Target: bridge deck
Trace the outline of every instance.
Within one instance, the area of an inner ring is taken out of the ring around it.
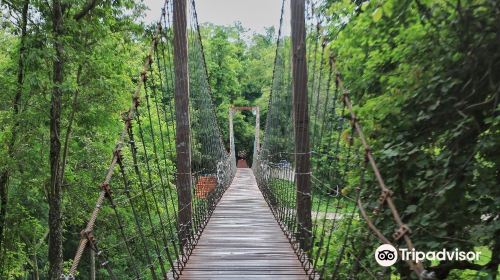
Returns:
[[[231,185],[222,198],[212,216],[180,277],[182,279],[285,279],[289,280],[300,279],[308,279],[291,246],[276,221],[257,186],[252,170],[248,168],[238,168],[236,175]]]

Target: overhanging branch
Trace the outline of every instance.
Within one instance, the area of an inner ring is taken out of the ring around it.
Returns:
[[[97,4],[98,0],[88,0],[86,3],[79,12],[75,14],[73,18],[76,20],[79,20],[86,16]]]

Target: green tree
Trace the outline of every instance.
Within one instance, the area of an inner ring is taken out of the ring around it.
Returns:
[[[2,191],[2,197],[9,199],[1,204],[5,219],[5,224],[2,241],[0,278],[9,279],[31,275],[35,280],[50,273],[52,279],[58,279],[62,271],[63,247],[75,248],[72,232],[78,232],[88,213],[80,207],[93,203],[95,195],[95,182],[104,168],[120,127],[120,114],[129,104],[129,93],[142,60],[144,46],[141,40],[136,40],[143,32],[143,27],[135,22],[144,7],[131,1],[116,3],[95,1],[61,2],[55,1],[49,4],[38,1],[3,1],[2,8],[11,15],[12,23],[6,18],[2,18],[0,40],[2,47],[0,66],[2,70],[2,100],[11,100],[0,107],[1,128],[0,133],[1,159]],[[29,8],[25,18],[23,13],[28,2]],[[51,153],[51,165],[46,161]],[[47,245],[47,238],[50,239],[50,251]],[[61,19],[58,8],[63,10]]]
[[[342,74],[357,104],[357,110],[370,137],[387,183],[395,192],[394,197],[403,216],[413,230],[412,236],[417,248],[425,251],[446,248],[470,251],[488,248],[491,256],[480,262],[445,261],[426,265],[440,279],[466,279],[476,274],[459,271],[468,269],[488,274],[493,280],[498,276],[500,223],[498,223],[499,203],[499,122],[498,114],[499,82],[494,77],[500,70],[499,41],[499,3],[492,1],[373,1],[360,4],[344,1],[330,3],[328,8],[332,21],[329,28],[330,36],[335,39],[330,46],[335,54]],[[386,215],[377,226],[390,236],[391,217]],[[407,275],[408,271],[399,266],[400,274]],[[337,18],[347,22],[345,27]]]
[[[231,26],[216,26],[208,24],[202,27],[204,43],[206,47],[206,56],[214,103],[217,109],[218,120],[223,130],[224,139],[228,145],[228,115],[230,106],[259,106],[261,110],[261,128],[264,125],[272,75],[272,64],[275,52],[275,33],[274,28],[268,28],[264,34],[254,34],[247,39],[243,39],[244,35],[249,33],[238,22]],[[236,150],[246,152],[248,160],[252,159],[255,130],[255,116],[250,112],[245,111],[235,115],[234,120]]]

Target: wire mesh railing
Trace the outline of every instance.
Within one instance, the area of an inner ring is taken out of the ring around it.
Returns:
[[[385,185],[352,107],[348,92],[343,86],[341,76],[336,67],[334,54],[329,47],[329,40],[322,24],[324,20],[320,10],[312,0],[306,8],[308,81],[307,93],[310,146],[309,154],[311,163],[310,175],[311,187],[309,192],[301,193],[297,177],[297,154],[294,140],[297,132],[294,123],[296,115],[292,105],[294,101],[292,69],[292,47],[290,35],[283,33],[284,26],[290,20],[286,18],[289,1],[283,0],[283,4],[277,41],[271,94],[268,109],[263,143],[253,165],[259,187],[311,279],[379,279],[397,273],[394,269],[381,267],[372,261],[371,255],[381,243],[389,243],[413,249],[413,245],[409,236],[410,230],[402,221],[391,198],[391,192]],[[374,220],[381,215],[393,217],[395,232],[392,238],[387,238],[377,230]],[[300,210],[298,199],[311,199],[310,215],[312,226],[304,225],[296,213]],[[423,269],[421,265],[408,261],[408,267],[420,275]],[[374,198],[366,190],[375,187],[381,188],[381,196]]]
[[[81,233],[81,238],[70,267],[61,278],[68,279],[83,279],[90,278],[87,272],[92,264],[87,257],[92,250],[96,254],[99,265],[96,269],[97,278],[114,279],[177,279],[217,203],[235,174],[235,151],[226,151],[214,111],[194,1],[189,1],[188,51],[190,100],[189,110],[192,118],[190,128],[192,156],[191,161],[192,184],[191,189],[192,203],[184,206],[192,209],[192,221],[185,230],[188,234],[180,236],[179,213],[184,209],[179,209],[177,188],[176,137],[176,120],[174,94],[175,81],[173,33],[173,1],[166,1],[152,37],[151,46],[140,74],[130,109],[123,114],[124,128],[114,150],[111,163],[103,181],[96,205],[85,228]]]

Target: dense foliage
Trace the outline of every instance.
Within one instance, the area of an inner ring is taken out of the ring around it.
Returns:
[[[265,34],[253,34],[249,36],[249,31],[245,29],[237,22],[234,26],[216,26],[209,24],[202,27],[204,43],[206,51],[207,64],[214,103],[217,109],[217,114],[225,141],[229,140],[228,112],[230,106],[259,106],[261,110],[261,126],[263,128],[267,110],[267,105],[272,77],[272,70],[275,52],[275,32],[274,28],[267,29]],[[252,158],[255,129],[255,116],[250,112],[244,111],[235,115],[234,120],[235,142],[237,154],[241,151],[246,152],[250,164]]]
[[[404,220],[412,230],[412,239],[419,250],[459,249],[466,251],[481,251],[483,258],[478,262],[437,262],[424,264],[439,279],[494,279],[499,277],[500,247],[500,106],[500,2],[492,0],[376,0],[370,1],[328,0],[320,2],[316,11],[321,17],[321,36],[326,38],[323,64],[310,65],[310,78],[333,57],[348,89],[387,184],[394,192],[393,196]],[[51,183],[52,127],[59,122],[61,146],[56,180],[61,190],[61,227],[64,260],[71,259],[81,228],[94,205],[98,183],[106,167],[122,124],[120,113],[127,109],[150,35],[138,20],[145,7],[135,1],[62,1],[14,0],[2,2],[0,25],[0,255],[0,279],[49,279],[49,262],[58,263],[62,258],[49,256],[49,209],[57,208],[57,197]],[[265,122],[273,72],[276,32],[272,27],[263,34],[249,34],[240,23],[230,26],[202,25],[201,30],[213,100],[224,140],[228,139],[228,110],[230,106],[260,106],[262,126]],[[253,149],[255,117],[248,111],[235,116],[236,150],[248,154],[250,163]],[[335,177],[335,171],[328,170],[328,161],[337,155],[327,153],[313,163],[319,173]],[[394,230],[391,214],[383,212],[376,225],[389,237]],[[377,201],[378,188],[368,188],[362,193],[366,201]],[[53,118],[54,97],[61,93],[59,121]],[[353,177],[342,192],[347,195],[355,192],[357,177]],[[410,272],[406,266],[400,265],[393,273],[409,279]],[[332,128],[318,143],[329,141],[340,133]],[[63,74],[62,81],[53,74],[58,71]],[[307,52],[312,53],[315,45],[310,45]],[[55,68],[64,61],[62,71]],[[58,5],[63,13],[53,12]],[[53,26],[62,23],[60,30]]]
[[[479,263],[457,262],[445,262],[426,264],[441,279],[468,279],[480,275],[486,279],[496,278],[500,256],[499,188],[500,132],[499,101],[500,46],[499,42],[500,6],[499,1],[395,1],[390,0],[359,3],[347,1],[331,1],[323,7],[328,17],[327,32],[331,41],[330,48],[334,54],[344,79],[357,104],[356,109],[362,120],[386,180],[393,191],[398,205],[413,231],[412,235],[417,247],[423,251],[458,248],[465,251],[482,251],[483,257]],[[390,235],[390,216],[377,224]],[[378,192],[371,192],[374,198],[378,196]],[[466,268],[473,271],[460,272]]]
[[[45,278],[48,273],[48,216],[50,195],[49,170],[49,118],[53,83],[54,37],[52,31],[52,11],[45,1],[26,1],[3,1],[0,35],[1,100],[0,113],[0,170],[2,178],[1,226],[4,230],[0,250],[0,279],[20,279],[29,274],[36,279]],[[105,1],[83,17],[77,19],[76,15],[85,6],[85,1],[74,1],[64,6],[64,34],[61,39],[63,44],[64,80],[59,86],[62,91],[61,134],[61,175],[64,239],[70,241],[64,243],[65,259],[69,259],[70,252],[66,248],[74,248],[75,239],[88,215],[88,209],[94,203],[98,178],[102,177],[122,123],[120,113],[127,108],[134,82],[130,77],[136,77],[144,54],[142,41],[136,39],[143,33],[141,25],[135,22],[143,7],[131,1]],[[28,7],[26,15],[26,32],[22,34],[23,18],[22,13],[24,5]]]

